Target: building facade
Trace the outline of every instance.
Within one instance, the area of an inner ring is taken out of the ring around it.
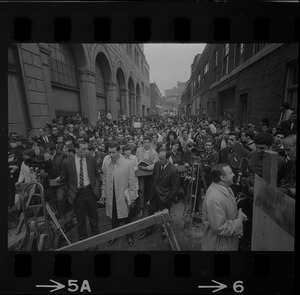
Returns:
[[[214,117],[221,115],[225,112],[233,117],[235,124],[244,124],[250,122],[254,124],[259,124],[260,120],[265,117],[269,118],[271,125],[276,125],[279,119],[280,109],[281,102],[289,102],[293,108],[297,108],[298,78],[298,44],[268,44],[264,43],[246,44],[241,43],[237,44],[228,44],[207,44],[199,59],[194,59],[191,76],[181,97],[181,102],[179,110],[181,114],[188,114],[198,115],[202,118]]]
[[[151,111],[151,115],[160,115],[163,113],[162,96],[160,91],[156,83],[154,82],[155,83],[150,83],[150,99]]]
[[[165,103],[167,107],[167,111],[172,114],[177,114],[178,112],[178,108],[181,102],[181,96],[186,86],[186,82],[183,82],[177,81],[177,86],[172,88],[173,89],[166,89],[165,92]]]
[[[127,117],[135,115],[150,115],[150,99],[149,66],[144,54],[143,44],[59,44],[37,43],[22,43],[13,45],[8,48],[8,86],[9,118],[8,127],[9,131],[14,130],[21,134],[25,134],[27,129],[44,127],[46,123],[61,115],[72,115],[78,113],[86,115],[90,122],[96,122],[100,114],[111,112],[113,119],[117,119],[119,115],[124,113]]]

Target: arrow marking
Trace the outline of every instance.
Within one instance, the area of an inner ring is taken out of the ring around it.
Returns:
[[[211,281],[213,282],[219,285],[203,286],[198,286],[198,288],[215,288],[215,290],[211,291],[214,293],[226,288],[228,287],[226,285],[221,283],[214,280]]]
[[[50,279],[50,281],[54,283],[56,285],[36,285],[36,287],[52,288],[55,288],[51,290],[50,291],[50,292],[54,292],[60,289],[66,288],[64,287],[66,286],[60,283]]]

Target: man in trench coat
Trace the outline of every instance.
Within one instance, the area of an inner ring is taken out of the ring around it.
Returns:
[[[134,167],[132,163],[124,158],[120,153],[120,145],[116,142],[110,142],[108,149],[109,154],[104,158],[102,166],[103,176],[101,200],[106,202],[106,215],[111,218],[111,224],[113,229],[120,226],[120,222],[131,223],[128,218],[130,204],[134,202],[137,197],[135,183]],[[133,246],[133,238],[131,234],[127,236],[128,245]],[[115,240],[110,240],[107,245],[111,247]]]
[[[222,163],[214,166],[211,171],[212,183],[208,189],[203,203],[202,214],[203,227],[202,246],[202,250],[211,251],[238,251],[239,237],[243,232],[243,222],[246,218],[246,216],[241,209],[238,211],[233,192],[230,187],[234,174],[228,164],[222,164]]]

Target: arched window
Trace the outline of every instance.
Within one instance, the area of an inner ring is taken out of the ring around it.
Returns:
[[[101,67],[97,62],[96,67],[96,94],[101,96],[105,96],[105,81],[103,72]]]
[[[103,71],[99,62],[97,62],[96,65],[96,88],[97,106],[97,111],[102,113],[106,113],[107,112],[106,97],[105,84],[105,80]]]

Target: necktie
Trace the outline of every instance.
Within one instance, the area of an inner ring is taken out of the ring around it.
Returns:
[[[80,159],[80,187],[83,187],[84,186],[83,173],[83,161],[84,160]]]
[[[160,178],[164,170],[164,167],[162,165],[159,173],[159,178]]]

